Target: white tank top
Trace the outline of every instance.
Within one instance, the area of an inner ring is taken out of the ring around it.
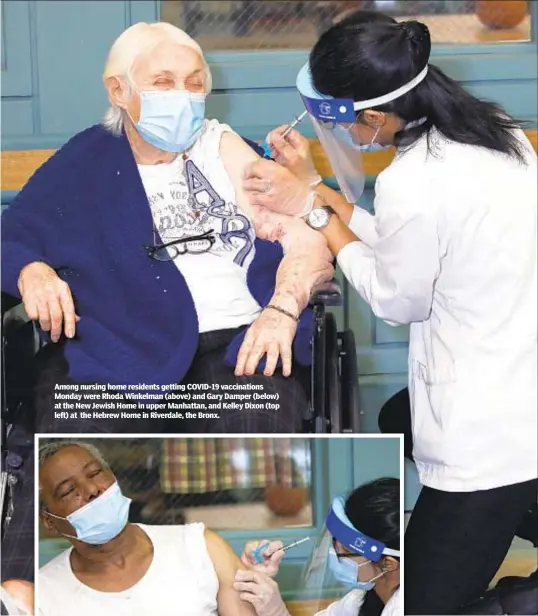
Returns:
[[[38,579],[39,616],[129,616],[140,616],[178,614],[182,616],[217,616],[218,579],[208,552],[204,536],[204,524],[194,523],[182,526],[153,526],[139,525],[152,541],[154,548],[153,560],[146,574],[136,585],[123,592],[105,592],[97,591],[81,583],[72,572],[70,558],[72,548],[63,552],[39,570]]]
[[[139,165],[138,169],[149,201],[155,227],[164,243],[183,238],[201,234],[213,228],[217,239],[209,252],[201,254],[181,254],[173,261],[183,275],[191,292],[197,312],[200,332],[239,327],[253,322],[262,309],[251,295],[246,282],[247,269],[254,257],[255,230],[248,217],[237,209],[234,188],[220,156],[220,145],[222,133],[232,131],[230,127],[215,120],[205,122],[204,132],[189,153],[187,162],[180,154],[171,164]]]

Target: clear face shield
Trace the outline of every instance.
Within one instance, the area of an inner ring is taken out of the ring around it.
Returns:
[[[329,98],[317,92],[313,86],[308,63],[301,70],[297,79],[297,86],[318,138],[330,162],[335,177],[343,194],[350,203],[355,203],[359,198],[364,190],[365,178],[362,165],[362,154],[352,140],[348,129],[355,121],[355,114],[352,101]]]
[[[336,179],[345,198],[351,203],[356,203],[364,191],[365,177],[362,161],[362,150],[369,149],[372,144],[361,144],[356,142],[351,132],[351,128],[355,124],[357,112],[387,103],[398,98],[418,85],[426,77],[428,66],[414,79],[400,88],[383,96],[363,101],[354,101],[350,99],[338,99],[319,93],[314,87],[308,61],[299,72],[296,84],[317,135],[331,165]]]
[[[354,527],[345,513],[343,498],[336,498],[333,502],[324,526],[303,574],[302,596],[307,607],[305,614],[313,616],[344,596],[352,590],[365,591],[372,589],[377,578],[381,577],[382,573],[368,579],[368,575],[361,573],[361,568],[370,563],[377,563],[385,556],[400,556],[400,551],[387,548],[386,545],[366,535]],[[353,557],[363,557],[359,563]]]

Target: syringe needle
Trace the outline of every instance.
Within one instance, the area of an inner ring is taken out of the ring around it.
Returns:
[[[295,118],[295,120],[291,122],[287,129],[282,133],[282,137],[286,137],[304,118],[307,114],[308,112],[306,109],[302,114]]]
[[[297,546],[311,539],[311,537],[306,537],[302,539],[301,539],[290,544],[281,548],[281,550],[285,551],[289,549]]]
[[[308,112],[306,109],[303,113],[296,117],[294,121],[292,121],[284,131],[280,137],[284,138],[304,119]],[[270,157],[272,156],[271,147],[265,140],[260,146],[264,152],[265,156]]]

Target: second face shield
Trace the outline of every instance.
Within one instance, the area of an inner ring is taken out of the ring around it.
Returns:
[[[383,543],[372,538],[355,528],[345,513],[345,504],[343,498],[335,498],[326,519],[325,525],[321,532],[305,569],[302,581],[302,595],[308,608],[307,614],[313,616],[333,603],[345,597],[345,602],[349,604],[349,610],[358,613],[365,596],[366,584],[358,582],[359,569],[356,561],[345,556],[337,557],[335,547],[336,541],[342,546],[346,554],[363,557],[364,562],[378,562],[385,556],[399,557],[400,552],[389,548]]]

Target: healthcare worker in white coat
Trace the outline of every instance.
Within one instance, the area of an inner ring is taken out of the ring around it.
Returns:
[[[304,572],[301,593],[308,601],[309,613],[318,616],[359,616],[366,601],[374,601],[376,608],[382,604],[382,616],[404,616],[400,590],[400,481],[393,478],[381,478],[358,487],[345,499],[337,497],[333,501],[324,526]],[[253,549],[246,549],[242,559],[249,563],[249,570],[237,572],[234,588],[240,593],[241,599],[253,605],[258,616],[291,616],[281,597],[277,583],[271,578],[279,571],[269,557],[269,567],[257,569],[247,560]],[[344,595],[326,607],[327,602],[336,595]]]
[[[296,84],[343,194],[320,184],[305,140],[294,130],[284,139],[280,128],[269,134],[276,162],[262,159],[246,170],[244,185],[253,203],[291,216],[303,216],[307,223],[324,235],[345,276],[378,317],[393,325],[410,324],[409,380],[415,460],[423,487],[405,535],[405,614],[449,614],[481,596],[508,553],[518,523],[537,496],[537,155],[516,121],[496,104],[479,100],[429,62],[431,45],[428,27],[416,21],[398,23],[390,17],[373,13],[357,13],[326,31],[317,42]],[[395,147],[394,161],[377,177],[373,215],[355,205],[362,192],[365,178],[360,165],[363,152]]]

